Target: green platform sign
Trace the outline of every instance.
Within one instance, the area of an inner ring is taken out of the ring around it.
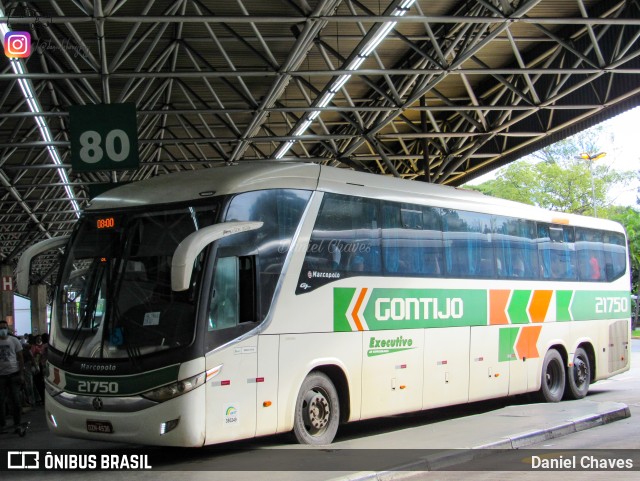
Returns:
[[[71,159],[72,167],[75,172],[89,172],[105,170],[117,170],[136,169],[139,163],[136,112],[134,103],[123,104],[104,104],[77,106],[70,106],[70,131]]]

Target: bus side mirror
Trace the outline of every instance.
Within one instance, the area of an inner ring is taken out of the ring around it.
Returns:
[[[179,244],[174,253],[171,266],[171,286],[172,290],[178,292],[188,290],[192,274],[195,259],[206,246],[219,239],[241,233],[258,229],[263,225],[263,222],[248,221],[246,222],[228,222],[217,224],[203,228],[189,235]]]
[[[42,253],[66,245],[69,239],[69,236],[62,236],[44,240],[26,249],[19,259],[16,271],[17,287],[18,293],[26,296],[28,293],[31,262],[33,258]]]

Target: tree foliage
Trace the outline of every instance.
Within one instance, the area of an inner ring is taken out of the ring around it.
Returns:
[[[577,157],[582,153],[593,155],[599,152],[597,141],[602,135],[602,128],[598,126],[587,130],[544,148],[533,154],[527,159],[513,163],[499,171],[495,179],[472,187],[486,194],[542,207],[546,209],[585,215],[594,215],[594,202],[597,212],[602,216],[611,205],[610,194],[614,193],[634,179],[638,173],[632,171],[624,172],[615,171],[598,161],[588,161]]]
[[[638,294],[640,285],[640,212],[632,208],[623,208],[611,213],[610,218],[619,222],[624,225],[627,233],[628,242],[630,254],[630,260],[632,268],[632,291]]]
[[[512,163],[498,174],[497,178],[472,187],[486,194],[534,205],[553,210],[594,216],[594,199],[597,212],[603,212],[611,203],[607,196],[613,186],[625,186],[634,176],[634,172],[618,172],[597,164],[593,166],[593,184],[589,163],[581,160],[568,159],[560,162],[546,161],[534,163],[524,161]]]

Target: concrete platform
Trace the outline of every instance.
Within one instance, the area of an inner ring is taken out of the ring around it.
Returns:
[[[484,455],[480,450],[513,449],[524,448],[530,445],[630,417],[630,411],[627,405],[614,402],[596,402],[585,399],[577,401],[567,401],[551,404],[530,404],[509,406],[489,412],[459,418],[352,441],[337,443],[331,446],[337,449],[396,449],[429,450],[414,461],[397,465],[385,472],[365,471],[333,479],[344,481],[359,481],[414,478],[420,471],[442,470],[447,467],[473,460]]]

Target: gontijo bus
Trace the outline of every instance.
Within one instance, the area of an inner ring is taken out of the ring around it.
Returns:
[[[30,259],[45,248],[66,246],[52,311],[45,412],[51,431],[65,436],[160,445],[197,446],[290,431],[304,444],[330,444],[340,423],[536,391],[543,401],[584,398],[591,383],[629,369],[630,313],[629,278],[625,233],[620,225],[605,220],[555,213],[450,187],[407,181],[310,164],[259,162],[163,176],[119,187],[91,201],[69,239],[52,239],[27,250],[20,261],[17,284],[26,291]]]

